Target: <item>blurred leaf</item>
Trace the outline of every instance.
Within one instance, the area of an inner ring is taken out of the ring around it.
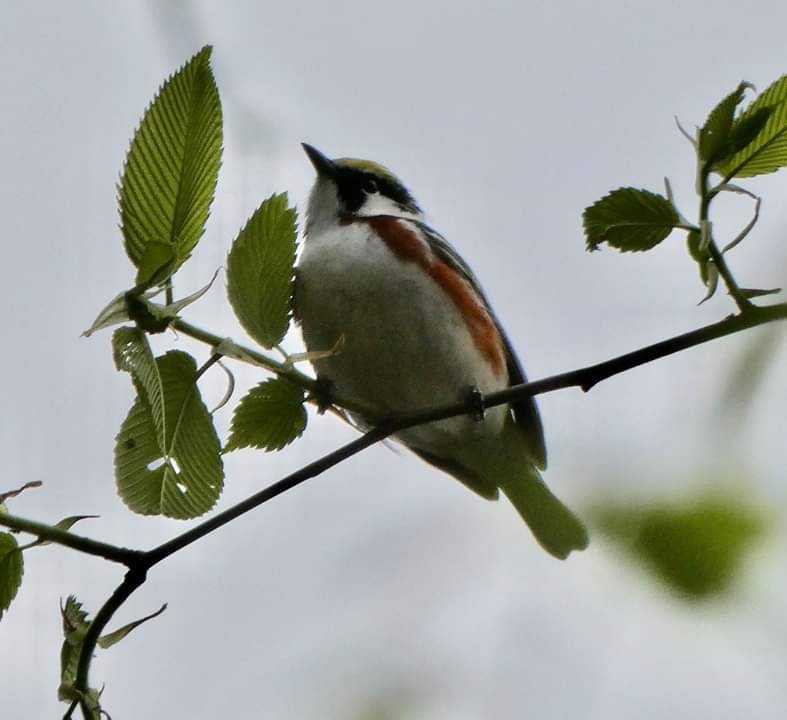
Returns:
[[[773,172],[787,164],[787,75],[780,78],[759,95],[741,114],[733,126],[731,133],[738,144],[744,144],[745,139],[750,138],[742,149],[718,163],[716,168],[727,180],[736,177],[749,177]]]
[[[252,388],[240,401],[234,412],[230,436],[225,447],[225,452],[244,447],[262,448],[267,451],[280,450],[302,434],[306,426],[307,414],[303,405],[304,399],[303,389],[282,377],[265,381]]]
[[[0,532],[0,620],[15,597],[21,584],[23,575],[23,555],[14,536],[9,533]]]
[[[155,390],[160,385],[164,406],[159,410],[137,397],[116,438],[115,453],[116,480],[119,494],[129,508],[140,514],[160,514],[179,519],[193,518],[206,512],[216,503],[223,486],[223,466],[220,454],[220,445],[210,416],[201,398],[196,382],[196,364],[192,357],[182,351],[171,351],[155,360],[155,373],[148,367],[145,355],[136,356],[137,348],[131,352],[136,359],[127,361],[137,367],[137,372],[150,380],[139,382],[143,388],[147,384]],[[155,412],[160,412],[160,421],[155,420]]]
[[[279,343],[288,329],[292,307],[293,285],[297,230],[295,209],[289,207],[286,192],[266,199],[245,225],[233,243],[227,262],[227,284],[228,296],[237,317],[248,334],[260,345],[270,348]]]
[[[707,164],[713,164],[727,155],[733,150],[730,141],[730,131],[733,125],[736,108],[742,101],[746,90],[753,87],[750,83],[742,82],[734,91],[721,100],[711,112],[699,132],[699,143],[698,148],[700,159]]]
[[[121,225],[127,254],[138,270],[137,285],[147,285],[163,282],[186,260],[202,235],[216,187],[222,147],[222,114],[219,96],[210,66],[211,47],[207,45],[165,82],[146,111],[131,143],[118,191]]]
[[[142,624],[162,614],[168,608],[165,602],[158,611],[127,624],[116,630],[100,637],[97,641],[98,646],[105,649],[110,647],[125,638],[129,633]]]
[[[583,223],[586,236],[587,249],[593,251],[604,242],[622,251],[645,251],[654,247],[668,236],[680,221],[678,213],[671,203],[663,196],[649,191],[627,187],[614,190],[587,208],[583,214]]]
[[[765,519],[759,510],[739,499],[734,501],[710,495],[685,504],[655,505],[636,508],[617,507],[602,510],[597,514],[601,529],[672,590],[692,600],[702,600],[728,591],[740,569],[746,554],[762,536],[765,526]]]

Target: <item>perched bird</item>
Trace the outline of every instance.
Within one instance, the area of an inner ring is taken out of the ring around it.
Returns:
[[[295,311],[318,378],[332,386],[337,394],[374,409],[382,416],[456,402],[471,392],[489,393],[526,381],[523,369],[473,273],[448,242],[424,222],[424,216],[409,191],[388,169],[374,162],[355,159],[330,159],[309,144],[302,145],[318,175],[308,202],[303,249],[297,272]],[[401,431],[395,438],[429,463],[450,474],[482,497],[495,500],[502,489],[543,547],[559,559],[587,546],[588,536],[583,524],[545,486],[538,471],[546,467],[546,453],[539,414],[534,399],[528,398],[486,410],[481,418],[468,414]]]

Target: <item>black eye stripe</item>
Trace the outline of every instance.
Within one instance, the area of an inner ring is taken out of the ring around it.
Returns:
[[[359,210],[369,195],[377,193],[392,200],[403,209],[415,212],[419,212],[418,206],[407,190],[397,181],[390,177],[372,174],[367,171],[350,167],[345,167],[340,170],[335,179],[337,186],[339,197],[345,211],[352,213]]]

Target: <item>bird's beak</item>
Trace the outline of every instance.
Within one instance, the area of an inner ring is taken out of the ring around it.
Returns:
[[[331,178],[335,176],[336,172],[336,164],[329,158],[314,147],[306,143],[302,143],[302,147],[316,170],[318,176]]]

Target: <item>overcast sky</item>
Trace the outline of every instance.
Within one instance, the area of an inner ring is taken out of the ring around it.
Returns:
[[[679,235],[645,256],[584,252],[581,209],[612,188],[625,184],[658,190],[669,175],[685,214],[694,214],[692,150],[675,129],[674,115],[690,128],[744,78],[762,88],[787,71],[783,2],[484,2],[73,2],[5,2],[0,13],[0,91],[4,109],[0,142],[0,202],[4,257],[0,301],[5,343],[0,362],[4,402],[0,491],[37,479],[45,485],[11,502],[11,512],[50,522],[72,514],[99,514],[78,529],[111,542],[147,549],[186,527],[172,520],[132,516],[114,494],[112,440],[133,399],[128,377],[114,372],[107,332],[80,339],[101,306],[133,281],[117,228],[115,186],[131,133],[162,79],[209,42],[225,116],[225,155],[209,229],[177,284],[184,293],[203,285],[223,261],[233,236],[264,196],[285,189],[301,207],[314,174],[298,143],[308,141],[331,155],[369,157],[389,165],[411,189],[433,224],[461,251],[483,282],[532,379],[578,367],[720,319],[734,309],[723,293],[697,308],[704,291]],[[720,411],[734,369],[760,332],[719,341],[609,380],[586,395],[572,389],[540,398],[551,459],[546,479],[580,513],[610,498],[676,498],[710,483],[734,480],[779,518],[772,538],[747,565],[739,590],[723,600],[697,607],[674,598],[596,534],[589,550],[561,564],[539,549],[508,503],[489,504],[403,451],[379,446],[270,503],[159,565],[115,620],[117,626],[169,602],[168,612],[96,659],[91,675],[114,718],[373,718],[373,709],[393,705],[399,717],[432,720],[782,718],[787,704],[784,570],[787,485],[784,347],[745,417]],[[93,614],[122,577],[118,567],[49,546],[28,553],[22,591],[0,625],[0,694],[3,718],[58,718],[59,598],[74,592]],[[244,452],[229,456],[222,509],[352,437],[351,430],[327,417],[313,418],[304,439],[276,456]],[[743,286],[784,286],[787,172],[750,184],[765,196],[762,219],[755,235],[730,257]],[[220,334],[243,338],[219,284],[186,317]],[[733,198],[721,209],[716,230],[729,240],[748,212],[745,201]],[[220,398],[224,382],[218,373],[204,385],[207,398]],[[241,383],[257,382],[256,373],[240,371]]]

